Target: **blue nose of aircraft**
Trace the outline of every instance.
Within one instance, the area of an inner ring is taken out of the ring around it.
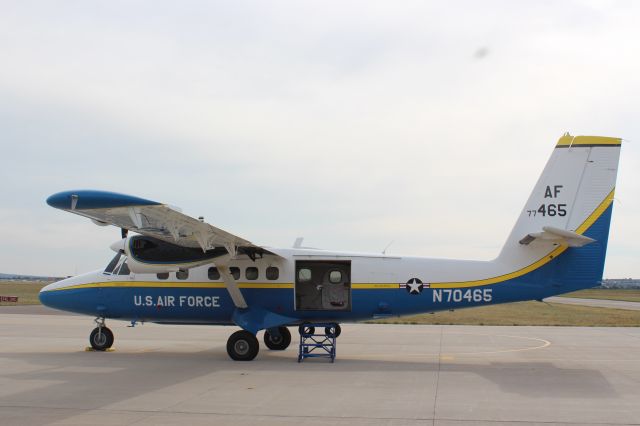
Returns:
[[[99,291],[94,288],[81,288],[83,284],[92,282],[93,274],[86,274],[82,276],[66,279],[48,285],[41,289],[39,296],[39,300],[43,305],[51,308],[70,312],[86,314],[99,314],[101,308]]]
[[[39,299],[42,305],[52,308],[57,309],[65,310],[63,302],[64,298],[65,297],[61,297],[61,291],[56,291],[56,286],[60,282],[50,284],[41,289],[39,293]]]

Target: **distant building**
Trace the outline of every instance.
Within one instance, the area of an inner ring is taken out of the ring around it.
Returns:
[[[37,281],[47,282],[58,281],[64,278],[59,277],[41,276],[37,276],[14,274],[10,274],[0,273],[0,281],[4,280],[11,281],[30,281],[28,282]]]
[[[602,287],[606,288],[623,289],[640,289],[640,279],[625,278],[623,279],[605,279],[602,283]]]

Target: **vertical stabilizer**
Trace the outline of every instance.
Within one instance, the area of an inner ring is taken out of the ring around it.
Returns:
[[[544,170],[496,261],[515,267],[526,267],[534,263],[548,261],[568,250],[575,259],[559,263],[568,270],[577,270],[584,280],[600,281],[604,264],[611,210],[615,187],[621,144],[620,138],[589,136],[572,136],[566,134],[559,139]]]

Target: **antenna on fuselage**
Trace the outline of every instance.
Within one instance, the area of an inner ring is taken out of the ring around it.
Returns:
[[[299,237],[294,241],[293,248],[301,248],[303,243],[304,237]]]
[[[393,240],[383,249],[382,254],[385,255],[388,248],[393,244],[394,240]]]
[[[128,229],[124,228],[121,228],[121,236],[123,239],[127,238],[128,233]]]

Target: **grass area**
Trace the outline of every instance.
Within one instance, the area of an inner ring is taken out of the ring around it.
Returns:
[[[370,322],[375,323],[408,324],[474,325],[539,326],[620,326],[635,327],[640,326],[640,311],[622,310],[605,308],[535,302],[520,302],[513,303],[464,309],[451,312],[446,311],[433,314],[422,314],[408,317],[384,319]]]
[[[22,281],[0,280],[0,296],[18,296],[18,302],[0,302],[0,306],[30,305],[39,304],[38,296],[39,290],[50,282],[34,281]]]
[[[636,302],[640,302],[640,289],[601,289],[587,289],[561,295],[561,297],[571,297],[580,298],[599,299],[614,300]]]

